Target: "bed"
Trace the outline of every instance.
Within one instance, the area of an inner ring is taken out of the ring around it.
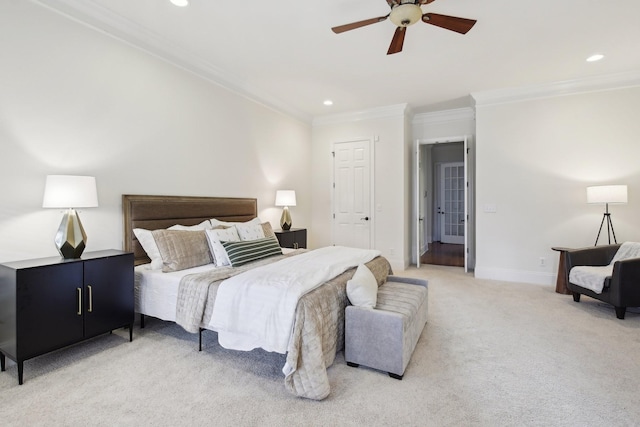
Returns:
[[[286,258],[297,257],[297,253],[274,256],[245,264],[240,267],[225,267],[220,269],[211,265],[203,265],[190,269],[164,273],[148,269],[150,259],[138,240],[133,229],[140,228],[150,230],[166,229],[177,224],[184,226],[195,226],[214,217],[219,221],[244,223],[257,218],[257,200],[252,198],[232,198],[134,195],[122,195],[124,223],[124,249],[134,253],[136,268],[136,311],[142,316],[150,316],[177,323],[190,332],[198,333],[203,329],[210,329],[220,333],[218,339],[222,342],[220,332],[211,326],[212,312],[216,302],[221,300],[217,295],[220,283],[239,272],[259,271],[254,269],[269,266]],[[336,353],[344,348],[344,310],[349,301],[346,295],[346,283],[353,275],[356,268],[350,268],[301,296],[296,306],[291,333],[285,351],[276,351],[286,355],[285,373],[285,387],[291,393],[297,396],[318,400],[326,398],[330,392],[330,385],[326,370],[334,361]],[[379,255],[366,263],[380,285],[385,282],[391,271],[388,261]],[[193,279],[207,276],[205,282]],[[185,321],[185,304],[188,315]],[[194,294],[200,295],[197,299],[193,299]]]

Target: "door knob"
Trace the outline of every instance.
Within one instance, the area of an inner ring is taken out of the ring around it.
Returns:
[[[368,221],[369,219],[368,215],[367,217],[361,218],[361,220],[363,220]]]

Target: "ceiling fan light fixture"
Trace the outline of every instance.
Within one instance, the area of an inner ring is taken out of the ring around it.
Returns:
[[[419,5],[410,3],[402,4],[393,7],[389,17],[393,24],[399,27],[406,27],[414,24],[419,21],[422,17],[422,10]]]
[[[188,6],[189,2],[188,0],[170,0],[170,2],[176,6],[180,7],[184,7]]]
[[[588,62],[596,62],[601,60],[605,57],[604,56],[603,54],[595,54],[590,56],[585,60]]]

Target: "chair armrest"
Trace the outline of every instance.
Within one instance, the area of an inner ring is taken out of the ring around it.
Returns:
[[[640,300],[640,258],[635,258],[618,261],[615,263],[612,275],[611,285],[619,295],[622,301],[633,301],[636,305]]]
[[[583,248],[566,250],[566,255],[567,276],[573,266],[604,266],[609,265],[615,254],[620,246],[619,244],[615,245],[611,245]]]

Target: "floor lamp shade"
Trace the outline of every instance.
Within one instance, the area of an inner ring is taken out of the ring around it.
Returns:
[[[288,230],[292,227],[292,222],[288,206],[296,206],[296,194],[294,190],[278,190],[276,194],[275,206],[282,206],[283,210],[280,223],[282,230]]]
[[[595,242],[596,247],[604,224],[607,223],[608,243],[611,244],[611,235],[613,235],[614,241],[617,245],[617,241],[610,214],[608,208],[609,203],[616,204],[627,203],[628,199],[627,189],[627,185],[607,185],[603,186],[593,186],[587,187],[587,203],[592,204],[605,204],[605,210]]]
[[[49,175],[46,179],[43,201],[43,208],[60,208],[67,209],[55,237],[54,241],[59,252],[66,259],[79,258],[86,247],[87,237],[75,208],[85,208],[98,207],[98,201],[95,177],[87,176],[53,175]]]
[[[609,185],[605,186],[593,186],[587,187],[587,203],[592,204],[619,203],[627,203],[627,185]]]

